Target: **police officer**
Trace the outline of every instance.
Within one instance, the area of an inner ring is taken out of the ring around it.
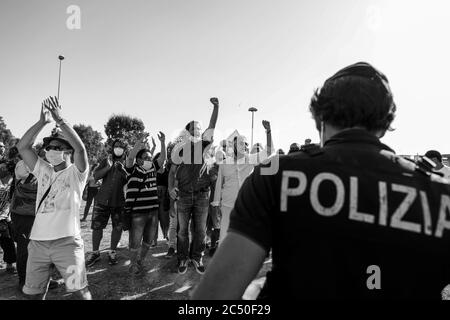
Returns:
[[[263,174],[264,166],[258,166],[241,188],[233,210],[227,236],[211,262],[205,275],[193,294],[193,299],[240,299],[251,281],[258,275],[268,251],[272,249],[273,269],[266,283],[269,297],[287,299],[402,299],[415,298],[440,299],[442,290],[448,283],[450,236],[450,186],[439,176],[423,170],[413,163],[397,157],[393,151],[379,140],[390,129],[396,110],[388,80],[383,74],[367,63],[357,63],[342,70],[326,81],[321,89],[316,91],[311,101],[310,108],[321,138],[321,146],[279,158],[279,169],[274,175]]]

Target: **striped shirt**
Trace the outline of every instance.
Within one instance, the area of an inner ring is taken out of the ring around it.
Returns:
[[[130,168],[126,168],[127,174],[127,180],[125,200],[125,207],[132,207],[132,213],[148,213],[153,210],[158,209],[158,198],[156,178],[156,173],[158,169],[158,162],[154,161],[151,170],[146,171],[140,166],[136,164]]]

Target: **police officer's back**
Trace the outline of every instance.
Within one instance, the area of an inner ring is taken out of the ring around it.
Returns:
[[[268,292],[274,298],[337,299],[354,298],[375,299],[440,298],[441,291],[448,283],[450,236],[450,186],[439,176],[415,169],[414,165],[396,157],[390,148],[379,141],[393,121],[396,109],[386,77],[368,64],[360,63],[344,69],[325,82],[324,87],[313,96],[310,108],[324,144],[323,148],[315,147],[279,159],[279,168],[275,175],[263,175],[267,168],[258,167],[241,188],[232,216],[228,235],[195,293],[194,298],[217,298],[239,298],[260,267],[268,250],[273,249],[273,270],[268,280]],[[228,278],[223,277],[224,269],[232,275]],[[236,269],[228,270],[234,264]]]

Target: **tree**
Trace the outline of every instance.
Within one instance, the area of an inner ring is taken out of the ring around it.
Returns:
[[[7,127],[5,122],[2,116],[0,116],[0,141],[2,141],[7,149],[11,146],[10,144],[16,139],[11,132]]]
[[[137,140],[141,134],[145,133],[145,128],[144,124],[142,120],[134,117],[135,118],[125,115],[117,115],[113,114],[106,123],[105,127],[105,131],[107,138],[106,145],[110,146],[112,142],[116,139],[122,139],[127,142],[129,146],[134,146]]]
[[[88,155],[89,162],[92,163],[99,161],[97,160],[102,157],[102,151],[105,149],[102,142],[103,138],[100,132],[94,130],[91,126],[87,126],[82,124],[72,126],[77,133],[84,144]]]

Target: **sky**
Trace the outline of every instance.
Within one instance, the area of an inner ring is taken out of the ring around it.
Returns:
[[[398,110],[393,126],[397,130],[387,133],[382,140],[400,154],[422,154],[431,148],[450,154],[446,129],[450,119],[449,100],[450,44],[448,34],[450,27],[450,1],[372,0],[318,0],[314,1],[218,0],[70,0],[1,0],[0,5],[0,114],[13,134],[19,137],[39,119],[41,101],[48,96],[57,94],[59,55],[63,55],[60,98],[63,116],[72,124],[90,125],[104,136],[104,125],[112,114],[125,114],[141,118],[151,135],[163,130],[170,140],[176,136],[189,120],[199,120],[206,129],[212,110],[209,97],[219,97],[220,108],[215,141],[225,138],[236,129],[251,138],[251,107],[256,107],[254,141],[266,143],[262,120],[271,121],[274,145],[287,151],[292,142],[303,143],[307,137],[318,143],[319,137],[309,111],[309,102],[313,92],[330,76],[343,67],[359,61],[369,61],[389,78]],[[69,29],[67,23],[73,21],[72,12],[66,13],[70,5],[77,5],[81,12],[79,29]],[[49,134],[52,126],[43,130],[38,140]]]

